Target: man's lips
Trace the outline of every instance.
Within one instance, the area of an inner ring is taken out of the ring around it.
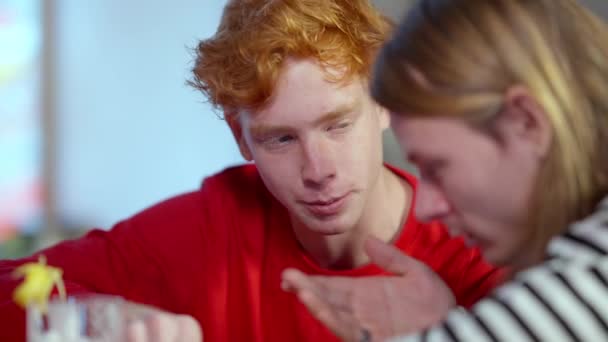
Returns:
[[[335,215],[340,212],[346,203],[349,196],[350,192],[346,194],[338,197],[334,197],[329,199],[322,199],[310,201],[304,201],[300,202],[314,215],[317,216],[331,216]]]
[[[489,246],[489,242],[477,236],[468,233],[463,235],[464,240],[466,245],[471,248],[473,247],[477,247],[478,248],[482,251],[486,250]]]

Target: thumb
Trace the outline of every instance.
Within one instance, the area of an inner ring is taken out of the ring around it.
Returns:
[[[365,249],[372,263],[373,263],[386,271],[399,275],[406,275],[413,267],[418,267],[419,261],[405,254],[400,250],[394,246],[386,243],[374,237],[368,237],[365,243]]]

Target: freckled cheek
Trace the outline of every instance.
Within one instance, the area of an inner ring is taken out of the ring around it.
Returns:
[[[383,146],[383,137],[380,131],[377,132],[372,129],[368,127],[365,129],[358,128],[354,131],[345,139],[345,143],[352,153],[361,157],[365,156],[366,157],[371,154],[381,154]]]
[[[339,167],[341,167],[347,173],[351,173],[365,165],[372,162],[370,159],[370,152],[373,147],[371,142],[363,137],[354,135],[335,144],[332,153],[333,162]],[[377,152],[379,158],[381,158],[381,152]],[[374,164],[379,161],[373,160]]]
[[[268,187],[272,187],[274,191],[282,191],[282,189],[291,189],[296,183],[297,185],[301,174],[298,171],[298,162],[292,155],[291,157],[269,156],[264,156],[256,159],[256,165],[261,175]]]

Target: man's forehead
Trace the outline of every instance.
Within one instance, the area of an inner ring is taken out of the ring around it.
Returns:
[[[309,110],[311,121],[331,121],[351,112],[355,111],[361,107],[363,102],[361,97],[350,97],[322,106],[317,107]],[[285,111],[283,115],[275,115],[267,109],[262,108],[257,110],[242,110],[237,113],[240,120],[244,120],[248,122],[257,122],[261,123],[266,122],[282,121],[282,119],[289,120],[289,111]]]
[[[312,58],[289,58],[284,63],[272,89],[272,93],[263,105],[253,108],[245,108],[238,111],[241,117],[262,121],[266,117],[289,117],[290,113],[307,112],[311,115],[315,116],[330,112],[339,111],[345,107],[354,107],[361,104],[365,98],[372,101],[368,90],[368,79],[361,76],[344,77],[344,71],[329,65],[324,66]]]
[[[276,93],[280,87],[291,80],[301,78],[314,78],[318,81],[335,85],[337,87],[344,87],[355,83],[362,84],[360,83],[368,84],[369,76],[354,73],[345,65],[338,63],[333,63],[332,61],[322,62],[315,58],[304,58],[288,57],[282,63],[274,87],[274,93]]]

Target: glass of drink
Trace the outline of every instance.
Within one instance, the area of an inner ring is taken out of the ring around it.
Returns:
[[[127,321],[127,307],[125,300],[120,297],[105,295],[94,294],[85,296],[71,297],[66,300],[55,298],[49,301],[46,313],[42,313],[36,306],[27,307],[27,342],[119,342],[124,340]]]

